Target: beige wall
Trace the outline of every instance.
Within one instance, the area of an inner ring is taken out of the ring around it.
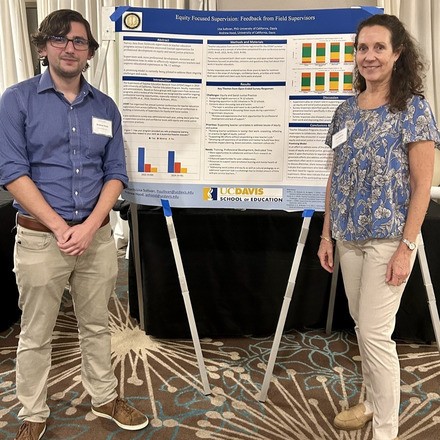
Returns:
[[[217,0],[217,10],[253,10],[257,11],[272,10],[299,10],[339,8],[347,8],[353,6],[377,6],[377,0],[312,0],[246,0]]]

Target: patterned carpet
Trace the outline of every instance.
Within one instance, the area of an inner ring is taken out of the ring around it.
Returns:
[[[115,297],[111,302],[111,327],[113,335],[113,363],[120,382],[120,394],[150,417],[150,425],[141,432],[124,432],[107,420],[98,419],[90,412],[90,401],[80,382],[80,358],[75,319],[69,297],[65,295],[53,342],[53,363],[49,384],[49,403],[51,414],[44,439],[80,440],[141,439],[182,440],[203,439],[226,440],[334,440],[371,440],[371,423],[362,430],[349,433],[337,430],[331,424],[334,415],[349,404],[356,404],[362,397],[363,391],[360,376],[360,364],[354,336],[347,332],[336,332],[328,336],[323,331],[289,332],[283,336],[266,403],[257,401],[272,344],[272,338],[203,339],[201,343],[212,395],[204,396],[194,349],[191,340],[161,340],[148,337],[129,317],[127,301],[127,261],[120,257],[120,275]],[[402,370],[402,398],[399,436],[401,440],[438,440],[440,436],[440,356],[435,346],[398,344]],[[17,324],[0,334],[0,439],[12,440],[19,426],[17,418],[19,404],[15,396],[15,353],[19,328]]]

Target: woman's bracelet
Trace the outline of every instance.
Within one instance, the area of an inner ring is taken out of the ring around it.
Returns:
[[[329,237],[328,237],[321,235],[320,234],[320,238],[332,244],[333,244],[333,240]]]

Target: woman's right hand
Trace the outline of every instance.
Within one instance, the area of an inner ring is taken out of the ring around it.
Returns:
[[[317,254],[319,258],[321,266],[330,273],[333,273],[333,256],[334,254],[333,243],[331,240],[329,241],[323,238],[321,238],[319,249]]]

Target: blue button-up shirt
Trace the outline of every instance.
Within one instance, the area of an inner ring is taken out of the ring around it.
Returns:
[[[120,180],[125,187],[128,183],[120,113],[112,99],[92,86],[82,77],[80,92],[72,104],[62,94],[56,91],[48,69],[44,73],[10,87],[5,91],[0,100],[0,185],[4,186],[22,176],[27,176],[31,178],[51,207],[67,221],[82,221],[90,214],[97,202],[104,183],[113,179]],[[19,204],[15,203],[16,208],[22,213],[27,214]]]

